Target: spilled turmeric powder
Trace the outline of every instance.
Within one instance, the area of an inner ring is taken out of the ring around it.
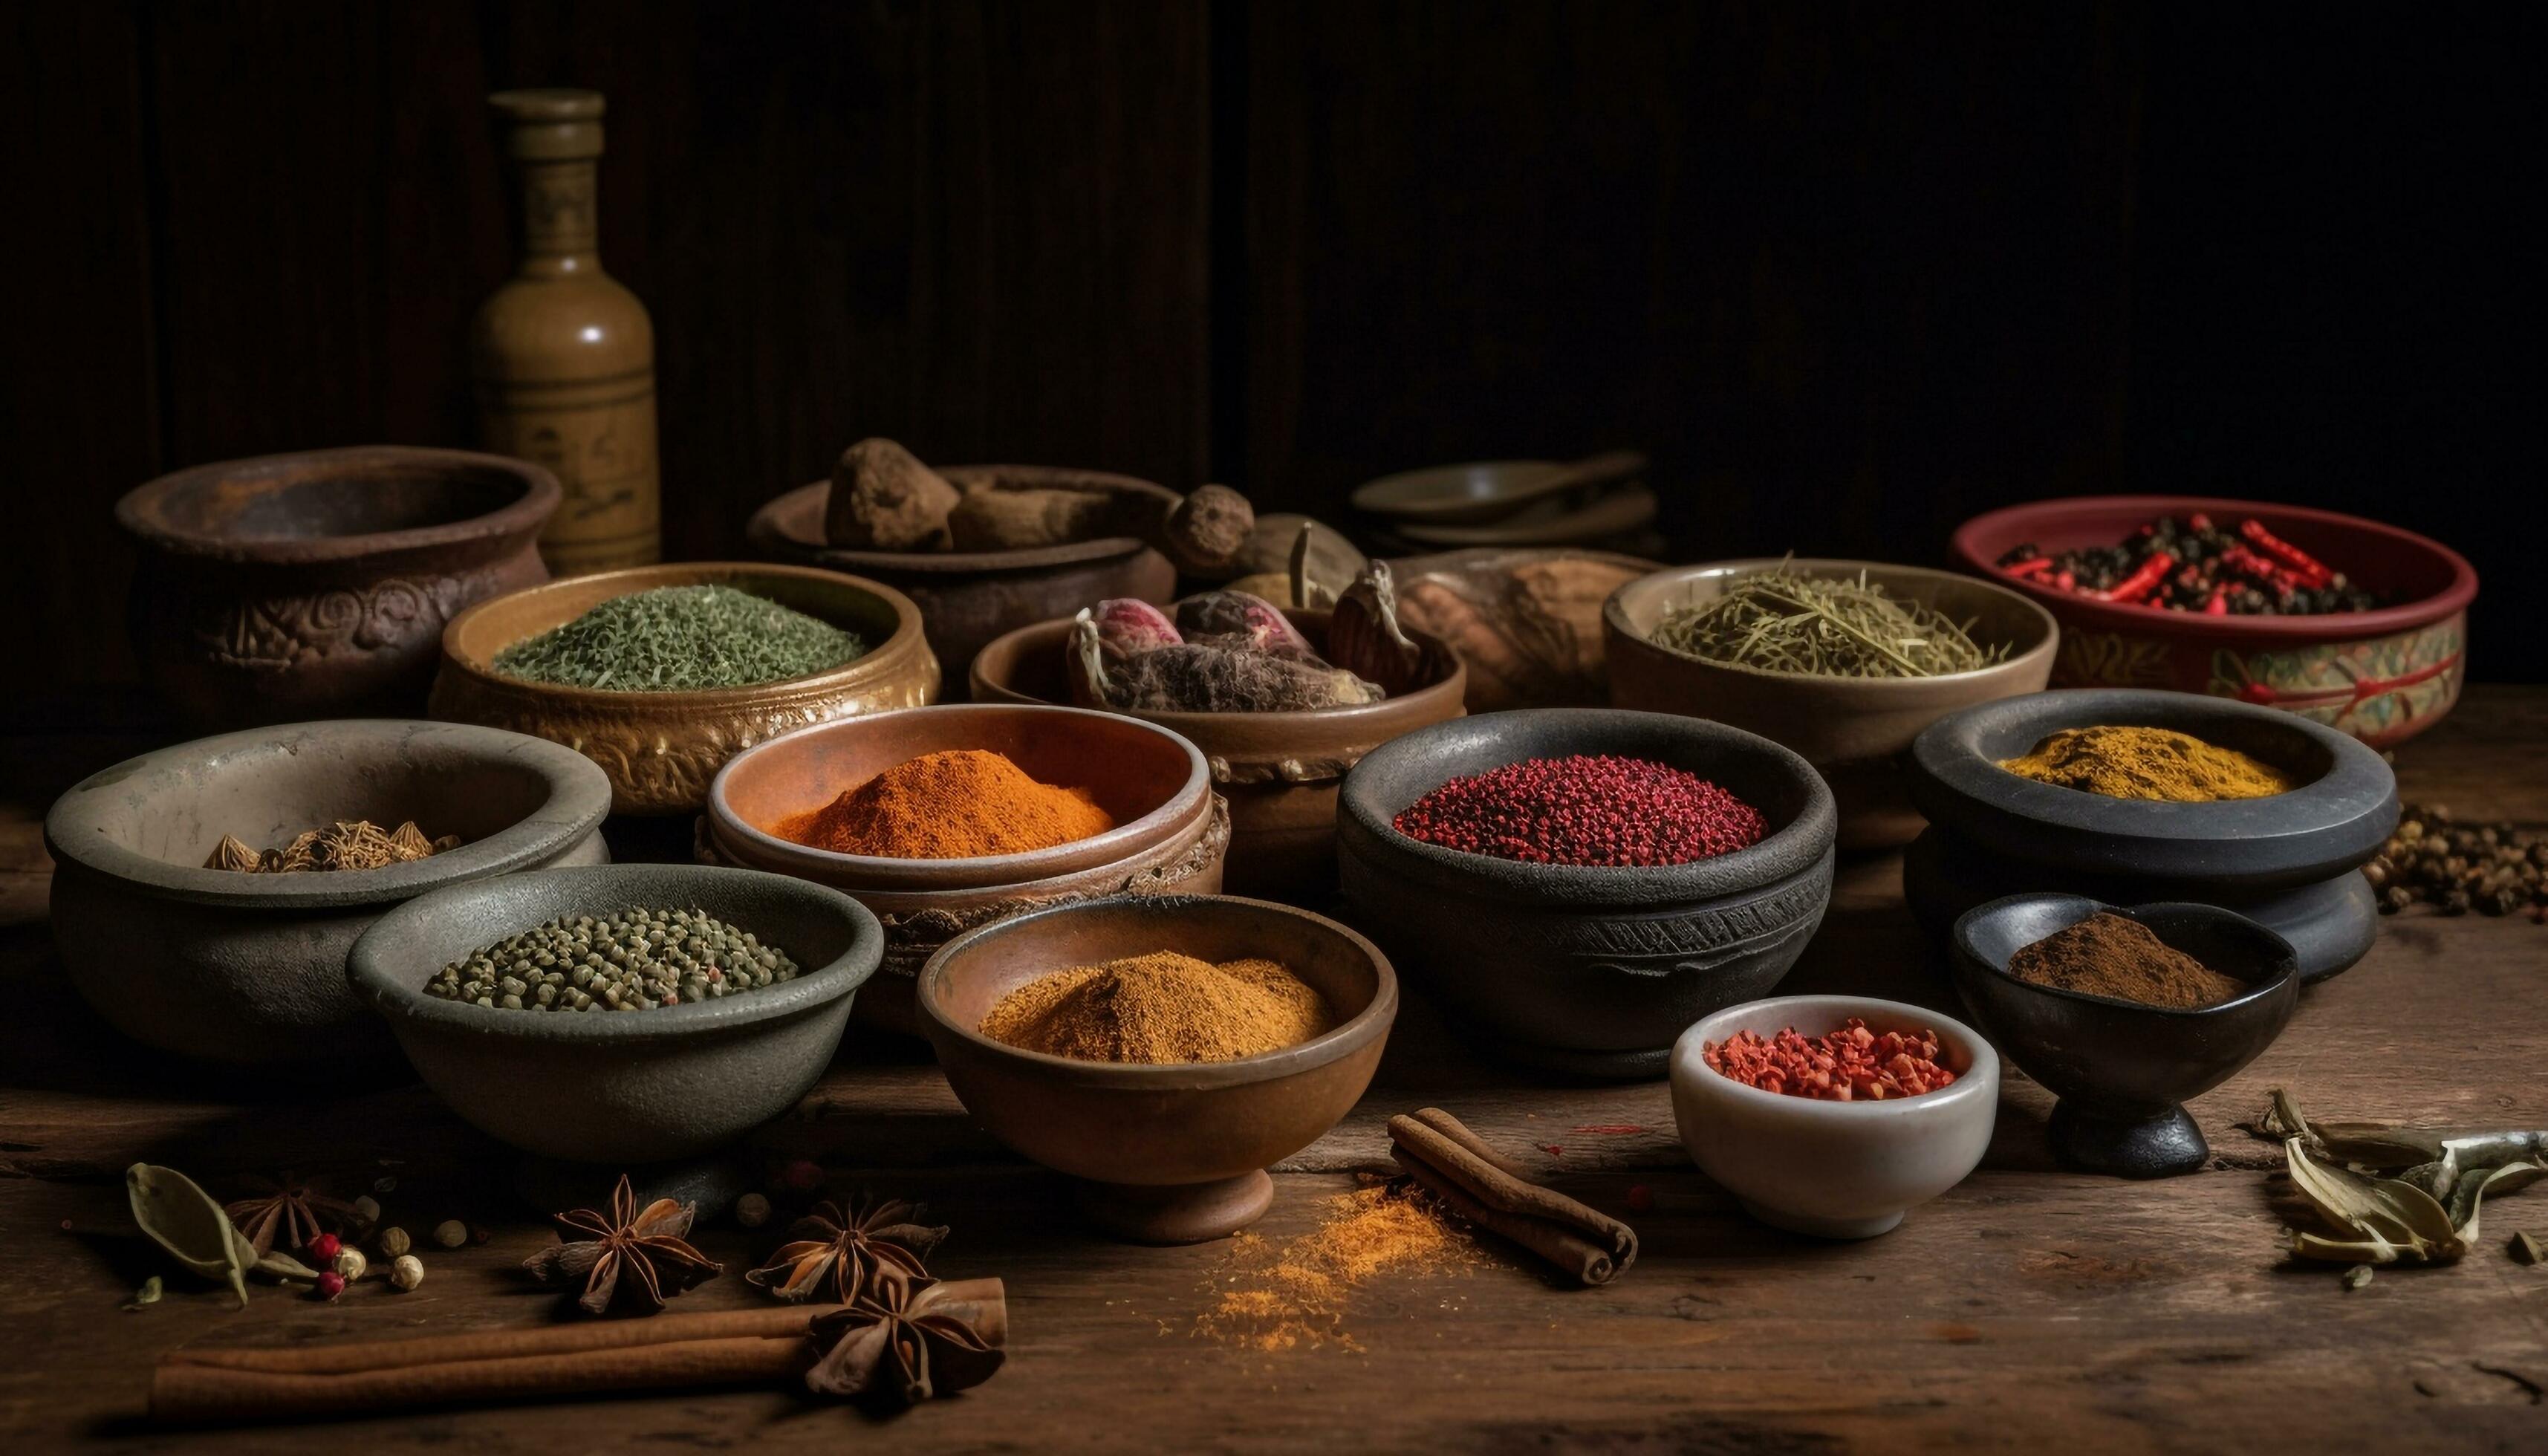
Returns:
[[[1424,1192],[1404,1184],[1376,1181],[1322,1202],[1320,1224],[1312,1231],[1278,1244],[1252,1232],[1240,1232],[1209,1285],[1214,1300],[1195,1320],[1191,1334],[1262,1354],[1327,1345],[1355,1351],[1363,1347],[1344,1325],[1354,1292],[1380,1275],[1448,1275],[1495,1263],[1462,1223],[1441,1212]]]

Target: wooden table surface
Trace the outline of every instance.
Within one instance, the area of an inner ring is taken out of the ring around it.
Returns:
[[[62,986],[40,925],[0,935],[0,1429],[14,1450],[82,1446],[226,1450],[932,1449],[1154,1446],[1763,1451],[1956,1446],[1972,1448],[2548,1450],[2548,1268],[2516,1267],[2500,1248],[2514,1228],[2548,1231],[2548,1187],[2489,1206],[2487,1247],[2455,1268],[2384,1272],[2359,1292],[2279,1252],[2287,1195],[2278,1148],[2236,1129],[2284,1085],[2316,1116],[2548,1128],[2548,926],[2417,910],[2392,920],[2363,964],[2307,994],[2289,1032],[2250,1068],[2193,1106],[2217,1153],[2206,1172],[2142,1184],[2056,1171],[2042,1144],[2048,1097],[2013,1073],[1983,1169],[1887,1235],[1862,1243],[1817,1242],[1755,1226],[1692,1168],[1677,1143],[1665,1085],[1550,1086],[1470,1056],[1411,1001],[1377,1083],[1349,1121],[1282,1167],[1262,1236],[1278,1241],[1317,1227],[1320,1205],[1384,1159],[1386,1116],[1437,1103],[1592,1204],[1624,1214],[1633,1186],[1652,1192],[1635,1269],[1604,1290],[1561,1289],[1511,1258],[1440,1275],[1382,1275],[1355,1293],[1342,1321],[1353,1343],[1259,1354],[1196,1333],[1231,1246],[1151,1249],[1106,1243],[1075,1227],[1059,1180],[1015,1162],[973,1129],[932,1066],[890,1046],[858,1046],[761,1145],[929,1202],[955,1232],[934,1263],[942,1275],[1004,1277],[1012,1308],[1011,1364],[984,1388],[887,1420],[771,1391],[684,1394],[217,1432],[163,1432],[141,1413],[152,1361],[178,1346],[360,1339],[550,1320],[556,1296],[525,1290],[516,1267],[549,1233],[501,1185],[502,1154],[411,1086],[336,1095],[243,1093],[126,1046]],[[427,1254],[428,1282],[405,1297],[367,1281],[331,1307],[261,1284],[246,1312],[183,1276],[155,1308],[118,1313],[155,1261],[133,1239],[61,1230],[122,1226],[121,1169],[140,1158],[178,1165],[210,1183],[284,1167],[398,1180],[387,1215],[415,1232],[456,1214],[490,1226],[490,1243]],[[2474,689],[2450,722],[2399,754],[2405,794],[2476,815],[2548,823],[2548,688]],[[1952,1007],[1932,955],[1911,929],[1890,859],[1846,866],[1827,925],[1783,990],[1861,989]],[[766,1298],[739,1278],[761,1246],[728,1225],[697,1239],[730,1272],[680,1301],[683,1310],[726,1309]]]

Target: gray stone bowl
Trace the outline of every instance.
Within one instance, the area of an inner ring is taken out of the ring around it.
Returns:
[[[2118,904],[2192,901],[2222,906],[2254,920],[2292,945],[2304,982],[2321,979],[2354,964],[2377,938],[2378,918],[2372,890],[2355,870],[2377,853],[2399,820],[2395,774],[2376,751],[2349,735],[2286,711],[2200,694],[2135,689],[2075,689],[2044,692],[1977,705],[1941,718],[1915,740],[1911,755],[1912,793],[1932,825],[1905,857],[1905,896],[1925,928],[1944,941],[1962,912],[2014,893],[2068,892]],[[2138,725],[2169,729],[2258,758],[2295,775],[2300,786],[2272,797],[2207,803],[2174,803],[2120,799],[2027,779],[1999,768],[2000,761],[2027,753],[2055,730],[2094,725]]]
[[[610,805],[609,778],[580,753],[542,740],[489,728],[406,720],[344,720],[242,731],[161,749],[91,775],[54,802],[46,821],[46,843],[55,863],[50,912],[56,948],[75,987],[113,1026],[139,1043],[213,1063],[345,1070],[397,1070],[395,1046],[345,981],[346,953],[387,909],[440,887],[542,866],[606,863],[598,828]],[[461,834],[466,844],[430,859],[375,870],[254,875],[202,867],[226,832],[263,850],[332,820],[367,818],[390,827],[411,818],[429,835]]]
[[[1718,1009],[1764,997],[1790,968],[1821,923],[1831,890],[1837,814],[1831,791],[1804,759],[1767,739],[1705,719],[1608,709],[1536,709],[1486,714],[1429,726],[1384,744],[1354,766],[1341,792],[1338,825],[1342,886],[1359,928],[1375,937],[1447,1013],[1496,1050],[1525,1064],[1589,1077],[1651,1078],[1664,1075],[1682,1030]],[[1404,837],[1392,825],[1397,814],[1445,780],[1532,758],[1600,754],[1629,755],[1684,769],[1725,786],[1764,813],[1772,832],[1756,846],[1680,866],[1621,868],[1521,864],[1445,849]]]
[[[696,865],[624,864],[541,872],[449,887],[386,914],[354,947],[349,962],[352,987],[383,1016],[426,1085],[464,1119],[496,1138],[534,1155],[578,1163],[652,1164],[708,1153],[786,1112],[813,1086],[837,1049],[857,991],[880,964],[884,935],[873,915],[840,891],[765,871]],[[785,952],[801,968],[793,979],[732,997],[637,1012],[560,1013],[496,1009],[431,997],[421,989],[444,965],[552,919],[632,909],[699,909]]]

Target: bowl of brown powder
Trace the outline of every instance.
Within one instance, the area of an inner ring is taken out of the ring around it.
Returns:
[[[2245,1066],[2279,1036],[2294,1012],[2301,976],[2290,944],[2253,920],[2214,905],[2178,902],[2120,909],[2078,894],[2031,894],[2005,897],[1962,914],[1953,931],[1955,980],[1972,1018],[2006,1057],[2060,1098],[2047,1129],[2054,1151],[2066,1166],[2126,1176],[2162,1176],[2199,1169],[2210,1155],[2202,1131],[2181,1103],[2220,1084]]]
[[[1226,1236],[1262,1216],[1273,1192],[1265,1167],[1313,1142],[1346,1115],[1370,1081],[1400,1002],[1394,970],[1372,943],[1336,922],[1291,906],[1225,895],[1107,898],[1053,907],[975,930],[948,943],[922,969],[916,992],[921,1021],[957,1095],[982,1126],[1027,1157],[1077,1178],[1080,1209],[1099,1229],[1139,1242],[1186,1242]]]

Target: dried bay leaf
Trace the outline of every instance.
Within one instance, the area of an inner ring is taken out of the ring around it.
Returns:
[[[2449,1261],[2464,1257],[2480,1236],[2480,1214],[2487,1193],[2507,1194],[2548,1176],[2548,1133],[2536,1131],[2447,1131],[2405,1129],[2370,1123],[2310,1124],[2287,1093],[2278,1088],[2257,1128],[2283,1137],[2293,1185],[2330,1227],[2324,1231],[2287,1230],[2293,1252],[2301,1257],[2365,1264]]]
[[[136,1224],[142,1231],[188,1269],[207,1278],[227,1280],[242,1310],[246,1303],[244,1272],[255,1260],[222,1207],[190,1179],[176,1170],[137,1162],[127,1169],[128,1199]]]

